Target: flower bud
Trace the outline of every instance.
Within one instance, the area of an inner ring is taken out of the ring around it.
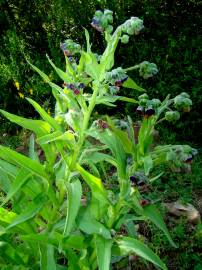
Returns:
[[[178,111],[167,111],[165,114],[165,119],[169,122],[174,122],[180,119],[180,115]]]
[[[129,41],[129,36],[128,35],[124,35],[121,37],[121,41],[123,44],[127,44]]]
[[[141,95],[138,97],[139,100],[146,99],[148,100],[149,98],[147,94],[145,93]]]
[[[136,110],[136,112],[140,115],[144,115],[144,111],[145,111],[143,106],[138,106]]]

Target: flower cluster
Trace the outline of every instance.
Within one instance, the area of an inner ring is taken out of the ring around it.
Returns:
[[[81,46],[73,41],[74,40],[68,39],[66,40],[62,43],[61,42],[60,46],[65,55],[66,56],[70,57],[75,54],[80,52],[81,48]]]
[[[63,85],[65,85],[63,86],[73,91],[75,95],[79,95],[81,90],[86,86],[82,83],[73,83],[75,84],[71,83],[69,84],[67,83],[65,81]]]
[[[142,94],[142,95],[138,97],[139,101],[139,105],[136,110],[137,113],[141,115],[142,115],[147,118],[155,114],[157,108],[161,105],[161,101],[159,99],[155,99],[149,100],[148,95],[146,94]]]
[[[111,71],[106,73],[105,78],[106,81],[113,86],[115,87],[113,88],[119,90],[119,89],[128,78],[128,77],[125,72],[121,67],[116,68],[118,69],[114,69]]]
[[[191,104],[192,106],[192,102],[189,95],[186,93],[184,92],[179,95],[177,95],[174,99],[174,106],[175,108],[184,112],[189,112],[190,110]]]
[[[127,44],[129,41],[129,35],[138,35],[143,28],[144,28],[143,21],[137,17],[132,17],[124,23],[122,24],[121,29],[123,33],[125,33],[121,38],[121,42],[125,44]]]
[[[154,76],[152,75],[156,75],[158,73],[158,69],[156,65],[156,64],[148,62],[149,61],[144,61],[138,65],[139,67],[139,75],[145,79],[147,79]]]
[[[109,10],[104,10],[104,12],[103,12],[99,10],[95,12],[95,15],[92,20],[91,24],[97,31],[101,32],[108,31],[106,32],[111,33],[113,30],[113,26],[111,25],[113,22],[113,12]]]

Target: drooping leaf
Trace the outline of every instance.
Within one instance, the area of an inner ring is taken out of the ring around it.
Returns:
[[[116,242],[117,242],[118,246],[123,254],[129,254],[133,252],[139,256],[151,262],[155,265],[159,267],[164,270],[167,270],[167,268],[165,265],[155,253],[148,247],[140,241],[132,238],[126,237],[121,237],[119,238],[118,238]]]
[[[26,129],[28,129],[32,131],[38,135],[39,136],[43,136],[41,135],[47,134],[50,132],[51,128],[51,126],[47,123],[41,120],[36,120],[28,119],[12,114],[2,110],[0,110],[1,113],[8,119],[12,122],[17,124],[21,126]]]
[[[97,234],[102,236],[106,239],[111,239],[111,235],[109,230],[101,223],[94,218],[91,214],[90,208],[81,208],[77,219],[77,223],[80,229],[86,233],[89,234]]]
[[[8,148],[3,146],[0,146],[0,158],[1,158],[13,164],[15,164],[28,170],[43,178],[48,179],[48,175],[46,173],[44,168],[40,163],[29,158]]]

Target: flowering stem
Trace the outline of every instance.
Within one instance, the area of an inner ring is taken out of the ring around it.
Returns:
[[[126,72],[134,70],[137,70],[139,67],[139,65],[136,65],[125,69],[122,69]]]

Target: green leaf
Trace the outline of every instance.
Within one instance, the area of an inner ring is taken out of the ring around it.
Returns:
[[[61,129],[60,125],[56,122],[56,120],[51,117],[38,103],[33,100],[29,98],[26,98],[29,102],[35,109],[46,122],[49,123],[50,127],[51,125],[53,129],[57,130],[61,130]]]
[[[13,122],[21,126],[26,129],[32,130],[34,132],[39,136],[41,136],[45,134],[50,133],[51,127],[48,123],[45,122],[40,120],[36,120],[28,119],[12,114],[2,110],[0,110],[1,113],[8,119],[12,122]]]
[[[23,168],[22,168],[17,175],[8,193],[6,197],[1,205],[1,207],[11,199],[20,189],[26,182],[30,177],[32,174],[28,171]]]
[[[139,256],[151,262],[155,265],[159,267],[164,270],[167,270],[167,268],[165,265],[155,253],[148,247],[140,241],[137,240],[132,238],[126,237],[121,237],[116,241],[118,245],[118,246],[120,249],[124,254],[129,254],[133,252],[137,254]]]
[[[98,178],[94,176],[88,172],[78,164],[77,163],[76,168],[86,182],[89,186],[92,192],[92,195],[100,201],[100,202],[104,203],[108,203],[107,195],[106,191],[103,186],[101,179]]]
[[[41,137],[37,139],[37,143],[41,145],[51,143],[49,142],[60,141],[64,141],[65,143],[70,145],[71,146],[74,144],[71,144],[75,142],[74,137],[74,135],[69,131],[65,131],[67,132],[63,133],[60,131],[57,131],[53,132],[53,133],[42,136]]]
[[[123,84],[123,88],[124,87],[136,90],[141,92],[145,92],[146,90],[139,86],[129,77],[128,78]]]
[[[40,269],[43,270],[56,270],[56,261],[54,255],[54,247],[51,245],[42,245],[41,243],[40,248],[40,256],[41,254],[40,263]]]
[[[46,179],[48,179],[48,175],[46,173],[44,168],[40,163],[29,158],[8,148],[3,146],[0,146],[0,158],[17,165],[20,167],[22,167],[36,174],[37,175]]]
[[[21,213],[23,214],[18,215],[7,228],[8,229],[9,229],[18,225],[34,217],[40,211],[47,200],[47,196],[43,193],[41,194],[40,194],[35,198],[33,202],[31,202],[27,208]]]
[[[73,182],[68,184],[67,190],[68,194],[67,198],[67,214],[65,226],[63,235],[64,234],[65,236],[69,235],[74,225],[76,217],[78,213],[81,202],[82,191],[82,187],[80,182],[77,178],[77,180]]]
[[[87,53],[91,53],[91,50],[90,39],[88,30],[85,28],[84,28],[86,40],[87,48]]]
[[[15,178],[17,174],[19,169],[14,165],[11,164],[6,161],[0,159],[0,169],[13,178]]]
[[[56,72],[61,79],[66,82],[72,82],[72,79],[70,75],[69,77],[69,74],[63,71],[57,67],[55,65],[49,57],[50,56],[46,55],[49,62]]]
[[[95,236],[95,241],[97,257],[98,264],[99,270],[108,270],[110,269],[111,251],[112,244],[112,240],[109,240],[102,237],[98,235]]]
[[[17,214],[11,211],[9,211],[6,209],[0,207],[0,222],[6,223],[7,224],[11,224],[18,216]],[[16,225],[22,230],[27,233],[32,233],[33,231],[33,229],[29,226],[30,225],[25,223],[24,224],[20,224]]]
[[[79,214],[77,219],[77,223],[80,229],[84,232],[88,234],[97,234],[102,236],[106,239],[111,239],[111,235],[109,230],[101,223],[94,218],[91,214],[90,208],[84,208],[84,207],[80,209]]]
[[[162,217],[157,208],[153,205],[149,204],[150,205],[146,205],[143,209],[144,211],[144,215],[150,219],[159,229],[163,231],[168,240],[173,247],[177,247],[173,241],[165,224]]]
[[[153,166],[153,162],[151,156],[149,155],[143,158],[144,166],[144,171],[146,176],[148,176],[150,171],[151,170]]]
[[[29,142],[29,156],[31,159],[36,161],[39,162],[39,159],[37,153],[35,151],[35,141],[33,133],[30,137]]]

